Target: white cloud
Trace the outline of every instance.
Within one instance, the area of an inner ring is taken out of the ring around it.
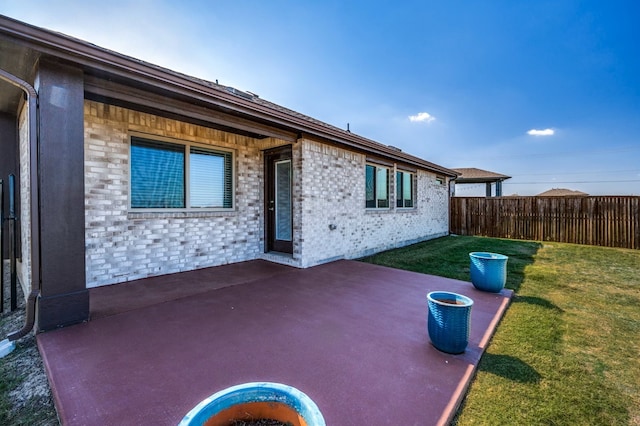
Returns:
[[[408,117],[411,122],[422,122],[431,123],[431,122],[436,120],[436,118],[428,113],[426,112],[419,112],[418,114],[414,115],[412,115]]]
[[[555,131],[553,129],[547,128],[548,129],[540,130],[536,129],[532,129],[527,132],[528,135],[537,136],[549,136],[554,135]]]

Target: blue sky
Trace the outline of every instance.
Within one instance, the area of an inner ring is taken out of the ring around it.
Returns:
[[[345,129],[348,123],[352,132],[448,167],[475,167],[513,176],[504,183],[503,194],[533,195],[551,188],[566,188],[598,195],[640,195],[640,2],[635,0],[587,1],[394,1],[186,1],[69,1],[0,0],[0,14],[73,36],[184,73],[259,94],[263,98]],[[483,186],[459,189],[458,195],[484,195]]]

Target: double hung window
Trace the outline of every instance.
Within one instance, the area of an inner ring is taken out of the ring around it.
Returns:
[[[396,207],[401,208],[409,208],[414,207],[413,184],[413,174],[409,172],[401,171],[396,171]]]
[[[182,144],[131,137],[131,209],[231,209],[233,205],[233,157],[231,152],[220,151],[187,144]]]
[[[366,208],[389,208],[389,169],[384,167],[366,164]]]

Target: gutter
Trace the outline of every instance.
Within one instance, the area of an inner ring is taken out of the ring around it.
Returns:
[[[9,334],[7,338],[0,343],[0,357],[10,353],[15,346],[15,341],[25,336],[32,330],[35,323],[36,303],[41,291],[40,258],[39,177],[39,166],[38,162],[39,152],[38,95],[32,85],[5,71],[0,68],[0,79],[5,81],[21,89],[25,94],[28,105],[28,117],[30,177],[31,190],[30,195],[31,217],[30,221],[31,231],[31,291],[26,300],[26,316],[24,326],[19,330]]]

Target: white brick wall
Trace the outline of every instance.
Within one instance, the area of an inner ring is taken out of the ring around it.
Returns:
[[[302,201],[301,240],[302,266],[308,266],[339,258],[356,258],[372,253],[448,234],[448,199],[446,186],[435,183],[436,175],[423,171],[417,172],[417,196],[415,209],[365,210],[365,171],[366,159],[364,155],[325,145],[312,141],[305,140],[302,145],[302,162],[304,166],[301,173]],[[391,204],[395,206],[395,190],[391,184]],[[336,225],[336,230],[330,230],[328,225]]]
[[[277,139],[258,140],[92,101],[85,101],[85,224],[87,288],[152,276],[260,258],[264,258],[263,171],[263,150],[285,144]],[[415,209],[375,211],[365,210],[365,155],[308,140],[301,140],[293,145],[293,201],[294,253],[287,263],[297,266],[306,267],[339,258],[354,258],[375,252],[443,235],[448,232],[448,200],[446,187],[435,182],[436,175],[422,171],[417,172],[417,196]],[[129,145],[131,132],[153,136],[200,143],[235,151],[235,210],[231,212],[185,213],[142,213],[129,211]],[[336,230],[330,230],[328,225],[336,225]]]
[[[261,150],[285,142],[272,139],[258,140],[95,102],[85,101],[85,203],[87,286],[92,287],[157,275],[183,271],[258,258],[264,249],[262,186],[263,159]],[[235,150],[236,190],[236,209],[231,212],[187,213],[133,213],[128,211],[129,195],[129,149],[130,131],[162,137],[205,144]]]

